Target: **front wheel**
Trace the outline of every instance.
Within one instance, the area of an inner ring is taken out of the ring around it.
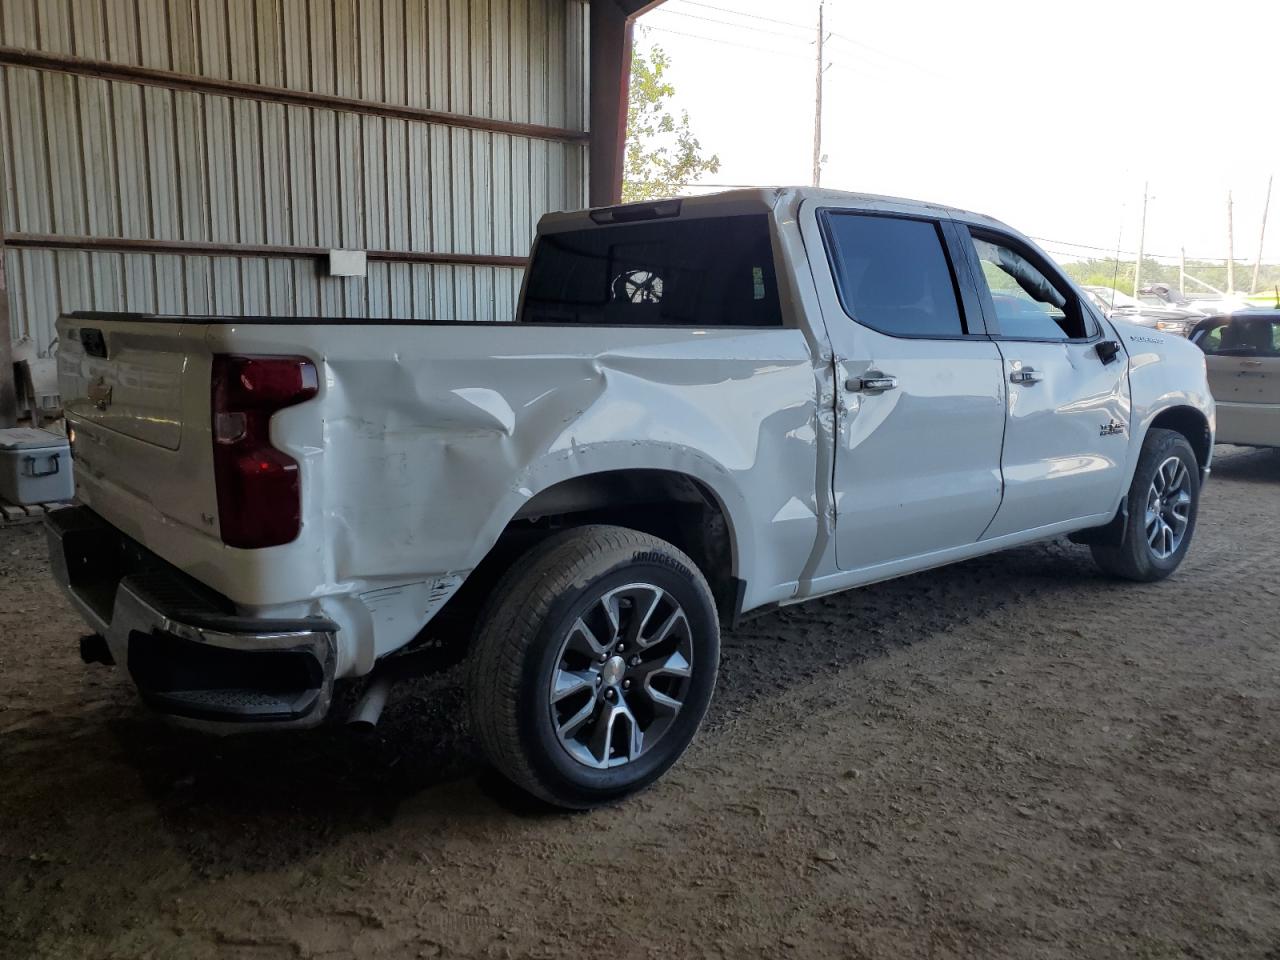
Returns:
[[[469,665],[468,694],[473,732],[491,763],[516,785],[554,805],[586,809],[617,799],[653,783],[682,755],[700,725],[714,690],[719,658],[719,630],[711,590],[691,560],[668,542],[625,528],[592,525],[551,536],[519,559],[497,587],[482,617]]]
[[[1114,576],[1142,582],[1161,580],[1173,573],[1181,563],[1191,543],[1196,523],[1200,491],[1199,466],[1190,444],[1182,434],[1171,430],[1154,428],[1147,434],[1127,499],[1127,519],[1122,542],[1119,546],[1096,545],[1091,548],[1095,560],[1104,571]]]

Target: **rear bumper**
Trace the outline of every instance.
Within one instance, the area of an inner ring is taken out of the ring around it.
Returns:
[[[143,700],[159,712],[223,730],[262,727],[307,727],[321,723],[331,704],[336,658],[337,625],[324,619],[268,620],[238,616],[230,603],[128,538],[84,506],[50,513],[46,525],[52,574],[90,627],[104,638],[116,663],[127,666]]]

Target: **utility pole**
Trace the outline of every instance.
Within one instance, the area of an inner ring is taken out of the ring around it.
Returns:
[[[1234,295],[1234,258],[1233,235],[1233,211],[1232,194],[1229,189],[1227,200],[1227,249],[1228,255],[1226,273],[1226,281],[1227,293],[1229,297]]]
[[[1141,284],[1141,276],[1145,237],[1145,226],[1147,211],[1149,181],[1144,181],[1144,191],[1140,233],[1135,270],[1133,297],[1138,298]]]
[[[1258,280],[1265,239],[1273,177],[1271,176],[1268,181],[1260,234],[1258,252],[1252,277],[1250,289],[1250,294],[1256,293]]]
[[[817,25],[815,90],[815,109],[814,122],[812,183],[814,187],[820,187],[822,159],[822,129],[824,74],[824,43],[825,39],[824,20],[824,0],[819,0]]]
[[[1179,290],[1180,294],[1185,295],[1186,268],[1185,247],[1180,247],[1179,270]]]

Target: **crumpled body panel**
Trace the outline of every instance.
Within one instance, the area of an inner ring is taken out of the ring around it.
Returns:
[[[412,638],[495,543],[507,524],[532,497],[564,480],[604,471],[654,469],[678,472],[699,481],[717,498],[730,523],[736,575],[747,581],[746,607],[789,597],[818,537],[818,401],[820,373],[803,333],[795,329],[602,328],[456,324],[409,326],[210,326],[208,336],[212,352],[301,354],[313,358],[320,371],[321,391],[314,400],[275,415],[273,441],[299,461],[303,473],[304,532],[297,542],[281,549],[313,569],[308,595],[329,610],[345,605],[358,633],[377,637],[352,654],[356,671]],[[303,602],[308,596],[281,596],[274,603]]]

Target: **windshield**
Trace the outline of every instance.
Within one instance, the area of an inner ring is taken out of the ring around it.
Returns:
[[[1142,304],[1131,296],[1111,288],[1101,287],[1090,287],[1086,290],[1091,294],[1103,305],[1110,309],[1139,309]]]

